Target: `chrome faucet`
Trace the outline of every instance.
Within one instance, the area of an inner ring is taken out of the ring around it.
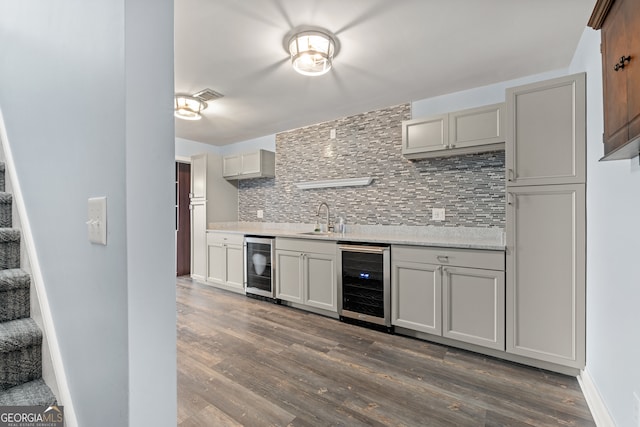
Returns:
[[[323,201],[318,207],[316,216],[317,215],[319,217],[322,206],[326,206],[326,228],[324,231],[328,232],[331,231],[330,220],[330,209],[327,203]]]

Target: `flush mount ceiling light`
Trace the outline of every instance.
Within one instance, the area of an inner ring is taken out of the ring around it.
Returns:
[[[309,76],[319,76],[325,74],[331,69],[333,59],[337,54],[339,50],[339,43],[336,37],[332,33],[327,30],[317,27],[304,26],[295,28],[285,35],[283,42],[286,51],[290,54],[293,67],[298,73]]]
[[[223,95],[216,92],[210,89],[204,89],[192,95],[182,94],[176,94],[175,97],[174,113],[175,117],[186,120],[200,120],[202,116],[202,111],[207,108],[208,105],[206,101],[217,99],[222,97]]]

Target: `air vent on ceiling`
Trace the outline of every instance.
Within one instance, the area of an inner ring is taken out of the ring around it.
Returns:
[[[221,98],[225,95],[223,95],[210,89],[206,88],[194,94],[193,97],[198,98],[204,101],[208,101],[213,100],[220,98]]]

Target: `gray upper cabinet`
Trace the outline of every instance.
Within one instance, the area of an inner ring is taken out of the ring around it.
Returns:
[[[509,186],[584,183],[586,175],[586,130],[585,73],[560,78],[507,89],[506,94],[508,121],[506,157],[507,180]]]
[[[423,118],[404,121],[402,129],[403,143],[402,152],[405,157],[413,159],[448,156],[504,149],[505,133],[505,103],[491,105]]]
[[[224,156],[223,161],[223,174],[224,178],[232,180],[271,177],[275,177],[275,153],[265,150],[258,150],[251,152]]]
[[[585,355],[585,184],[572,184],[508,188],[507,227],[507,352],[576,368],[584,367]]]

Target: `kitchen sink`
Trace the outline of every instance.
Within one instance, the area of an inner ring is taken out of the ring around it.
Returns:
[[[319,232],[313,231],[309,232],[307,232],[297,233],[301,235],[318,236],[329,236],[335,234],[332,232],[323,232],[317,231]]]

